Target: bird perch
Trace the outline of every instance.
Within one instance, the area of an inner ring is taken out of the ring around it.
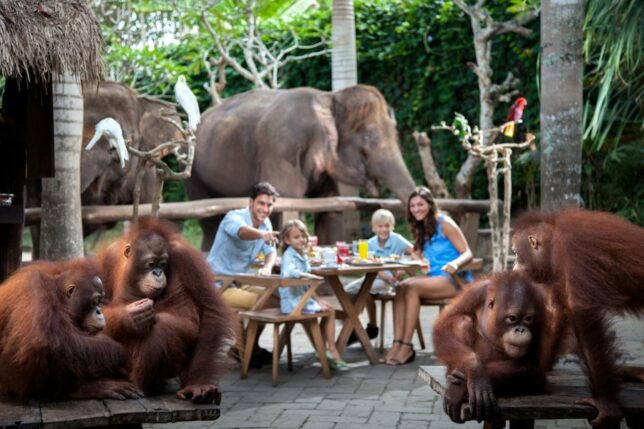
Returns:
[[[481,159],[485,162],[488,181],[489,200],[493,202],[498,200],[498,176],[502,174],[504,179],[503,218],[503,225],[500,229],[498,205],[494,203],[490,204],[489,217],[492,234],[493,260],[493,272],[499,272],[505,270],[507,263],[509,246],[511,198],[512,194],[511,157],[513,149],[522,149],[534,142],[535,136],[530,133],[526,133],[526,141],[522,142],[496,143],[489,143],[483,142],[484,136],[494,136],[491,141],[493,142],[498,134],[510,124],[520,123],[522,121],[509,121],[498,127],[482,130],[476,126],[472,130],[467,120],[462,114],[456,112],[454,121],[452,125],[448,125],[443,121],[437,126],[432,126],[431,130],[439,130],[450,131],[459,138],[464,149],[473,156]]]

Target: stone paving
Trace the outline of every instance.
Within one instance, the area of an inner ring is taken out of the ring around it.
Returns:
[[[332,379],[325,379],[304,333],[299,327],[295,329],[292,336],[294,351],[294,371],[290,374],[286,368],[286,356],[284,352],[276,388],[271,386],[270,365],[257,369],[251,369],[246,380],[240,380],[238,368],[232,368],[222,381],[223,396],[220,419],[213,422],[190,422],[171,424],[144,425],[146,429],[246,428],[309,428],[313,429],[340,428],[386,428],[411,429],[481,428],[482,424],[471,422],[461,425],[452,423],[442,410],[442,402],[418,376],[418,366],[438,364],[432,352],[430,336],[432,321],[436,318],[437,308],[423,307],[421,320],[428,346],[428,350],[418,351],[418,340],[414,336],[417,358],[412,364],[395,367],[384,365],[370,365],[358,345],[349,347],[344,356],[351,366],[348,370],[334,373]],[[619,345],[624,351],[623,360],[644,365],[644,321],[620,319],[615,329],[620,339]],[[535,428],[591,428],[585,420],[543,420],[536,423]],[[266,329],[259,342],[264,348],[272,349],[272,329]],[[391,314],[387,317],[386,344],[391,342]]]

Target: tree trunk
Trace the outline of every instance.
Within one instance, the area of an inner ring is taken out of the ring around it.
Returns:
[[[332,21],[332,90],[337,91],[357,84],[357,64],[355,36],[355,21],[353,0],[333,0]],[[319,221],[337,225],[329,227],[331,231],[328,240],[344,239],[349,240],[360,238],[358,213],[342,213],[341,215],[329,216],[333,221],[329,219]],[[359,196],[359,187],[338,183],[339,194],[343,196]],[[337,224],[341,218],[341,230]]]
[[[48,260],[67,259],[83,256],[83,245],[80,190],[80,157],[83,122],[83,100],[81,92],[80,82],[77,77],[67,74],[59,76],[53,83],[54,112],[55,177],[42,180],[42,211],[40,245],[41,257]]]
[[[582,22],[583,10],[582,0],[543,0],[542,5],[541,28],[541,92],[540,96],[541,108],[541,209],[552,210],[561,207],[580,204],[581,162],[583,90],[582,76],[583,68],[582,48],[583,40]]]
[[[355,24],[353,0],[333,0],[332,23],[332,88],[334,92],[357,84],[357,67],[355,35]]]

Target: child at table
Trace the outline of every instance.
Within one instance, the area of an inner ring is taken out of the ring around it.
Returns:
[[[287,222],[282,229],[280,236],[282,240],[280,244],[280,249],[282,253],[281,266],[281,278],[317,277],[310,273],[310,266],[307,254],[309,237],[307,229],[303,222],[298,219],[294,219]],[[326,356],[332,369],[344,369],[348,367],[347,363],[342,359],[335,345],[335,314],[331,305],[318,297],[314,294],[304,305],[302,312],[308,314],[323,311],[331,311],[331,316],[322,318],[321,327],[327,350]],[[279,288],[281,312],[286,314],[291,313],[301,300],[307,289],[306,285],[296,287],[283,287]]]
[[[394,256],[400,257],[404,254],[411,254],[413,247],[411,243],[401,235],[393,231],[395,224],[395,217],[391,211],[384,209],[379,209],[374,212],[371,219],[374,236],[368,239],[368,251],[376,257],[383,258]],[[387,271],[380,271],[373,284],[371,290],[371,294],[377,294],[392,291],[404,275],[404,271],[400,270],[395,272]],[[366,303],[369,321],[366,330],[369,338],[375,338],[378,334],[378,328],[376,325],[376,314],[375,303],[371,296],[369,296]],[[354,297],[357,295],[365,277],[361,277],[345,286],[346,292]],[[349,344],[358,340],[353,333],[349,339]]]

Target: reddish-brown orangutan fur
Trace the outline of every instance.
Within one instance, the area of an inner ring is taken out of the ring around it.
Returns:
[[[453,301],[439,316],[434,326],[433,339],[437,357],[447,365],[449,383],[445,398],[445,410],[455,422],[461,422],[460,407],[468,395],[474,419],[487,419],[493,417],[495,400],[491,394],[503,396],[519,394],[536,393],[544,389],[545,381],[545,371],[549,369],[563,346],[564,335],[556,333],[566,327],[565,314],[556,298],[547,293],[546,289],[534,283],[524,274],[517,272],[508,272],[485,278],[470,286]],[[504,333],[521,326],[527,327],[532,337],[522,357],[512,356],[504,349]],[[503,321],[510,313],[518,319],[518,325],[509,326]],[[526,326],[519,320],[529,314],[533,318]]]
[[[12,395],[22,398],[35,398],[58,399],[71,396],[101,398],[106,397],[119,398],[119,394],[105,388],[108,384],[132,386],[128,382],[109,379],[122,378],[126,359],[125,348],[104,334],[89,335],[71,322],[74,316],[66,304],[65,284],[70,278],[91,280],[100,273],[98,267],[94,261],[88,259],[62,262],[36,262],[17,271],[0,286],[0,393]],[[97,384],[104,380],[103,389]]]
[[[108,303],[105,307],[107,325],[106,333],[119,341],[128,349],[130,358],[131,380],[147,393],[157,393],[163,389],[167,378],[180,376],[181,386],[177,396],[197,402],[208,402],[215,400],[209,392],[203,396],[198,392],[203,388],[216,387],[218,379],[225,369],[225,358],[223,354],[227,346],[233,342],[232,314],[214,285],[211,271],[200,252],[191,247],[181,236],[170,223],[152,218],[144,218],[127,233],[97,256],[102,266]],[[155,235],[162,237],[167,244],[168,260],[165,272],[167,283],[165,289],[154,300],[154,323],[150,330],[142,335],[132,330],[130,318],[124,309],[127,305],[142,298],[136,294],[137,286],[134,276],[142,267],[134,267],[124,253],[127,245],[148,240]]]
[[[617,427],[621,413],[618,400],[618,373],[615,365],[614,342],[608,335],[608,315],[629,313],[641,317],[644,313],[644,229],[611,214],[577,209],[569,209],[558,213],[529,212],[519,217],[514,225],[513,246],[517,256],[517,268],[526,271],[534,280],[549,284],[565,303],[574,331],[580,354],[590,380],[591,391],[594,399],[591,403],[599,409],[599,416],[593,423],[594,427]]]

